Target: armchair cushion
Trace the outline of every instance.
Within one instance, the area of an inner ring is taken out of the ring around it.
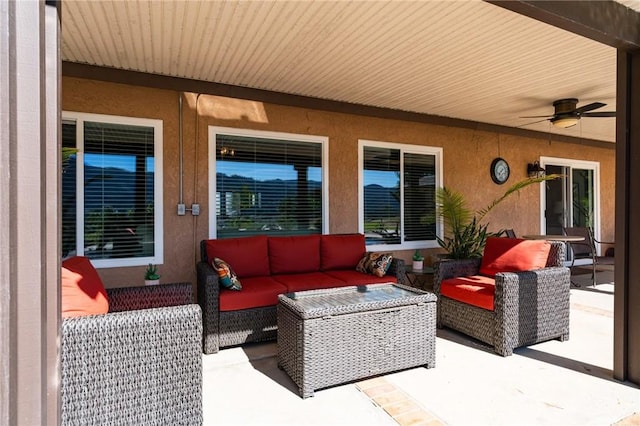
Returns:
[[[490,277],[494,277],[496,273],[503,272],[517,272],[545,268],[551,246],[549,242],[542,240],[528,240],[513,238],[507,238],[491,237],[487,239],[480,268],[480,274]]]
[[[88,258],[83,256],[75,256],[62,262],[61,275],[61,310],[63,318],[88,315],[104,314],[109,311],[109,304],[106,291],[100,277]]]
[[[440,291],[441,294],[455,300],[492,311],[494,310],[495,279],[490,277],[479,275],[473,276],[457,277],[442,281]]]

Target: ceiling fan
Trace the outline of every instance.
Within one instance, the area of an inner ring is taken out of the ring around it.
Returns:
[[[553,102],[554,112],[553,116],[526,116],[520,118],[543,118],[545,119],[525,124],[524,126],[548,120],[556,127],[567,128],[576,125],[578,121],[583,117],[615,117],[617,112],[613,111],[591,112],[592,111],[606,106],[606,104],[599,102],[594,102],[577,108],[578,99],[574,98],[558,99]]]

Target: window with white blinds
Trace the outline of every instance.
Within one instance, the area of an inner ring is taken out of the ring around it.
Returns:
[[[361,161],[360,180],[360,227],[365,236],[369,250],[383,250],[408,248],[425,248],[437,246],[436,237],[439,227],[436,218],[436,209],[435,192],[441,181],[441,148],[426,147],[361,140],[359,144]]]
[[[78,150],[63,162],[62,193],[62,253],[65,258],[75,254],[89,256],[96,267],[110,267],[144,265],[150,263],[162,263],[162,122],[155,120],[73,113],[64,113],[62,129],[63,147]]]
[[[212,171],[210,185],[210,232],[214,238],[228,238],[263,234],[272,235],[292,235],[321,234],[326,229],[325,212],[325,172],[324,165],[326,138],[310,136],[210,127],[210,167]]]

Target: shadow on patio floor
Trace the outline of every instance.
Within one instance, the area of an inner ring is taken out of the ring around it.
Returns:
[[[287,375],[277,367],[277,344],[273,342],[226,349],[217,354],[203,356],[204,425],[384,425],[413,424],[399,421],[382,408],[385,401],[404,394],[405,402],[395,402],[394,408],[413,407],[405,419],[429,412],[444,425],[610,425],[622,421],[619,425],[634,426],[640,409],[640,391],[637,386],[612,379],[613,355],[613,283],[609,283],[571,289],[570,339],[566,342],[552,341],[517,349],[512,356],[504,358],[494,353],[492,348],[459,333],[446,329],[438,330],[436,344],[436,367],[432,369],[416,368],[382,376],[384,394],[373,397],[360,390],[361,381],[317,391],[314,397],[305,399],[299,398],[297,387]],[[590,283],[590,274],[575,276]],[[613,272],[607,271],[597,276],[605,278]]]

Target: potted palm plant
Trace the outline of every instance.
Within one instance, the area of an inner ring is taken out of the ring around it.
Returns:
[[[159,284],[160,274],[159,276],[157,266],[150,263],[147,267],[145,271],[144,277],[145,281],[145,285],[155,285]]]
[[[439,206],[438,213],[445,223],[445,236],[436,238],[438,243],[447,253],[446,257],[452,259],[465,259],[482,257],[485,244],[488,237],[501,235],[505,231],[488,232],[488,223],[481,223],[482,219],[494,208],[511,195],[532,184],[559,178],[560,174],[551,174],[544,176],[525,179],[516,183],[507,189],[505,193],[480,210],[474,211],[467,206],[463,194],[444,187],[438,189],[436,193],[436,200]]]

